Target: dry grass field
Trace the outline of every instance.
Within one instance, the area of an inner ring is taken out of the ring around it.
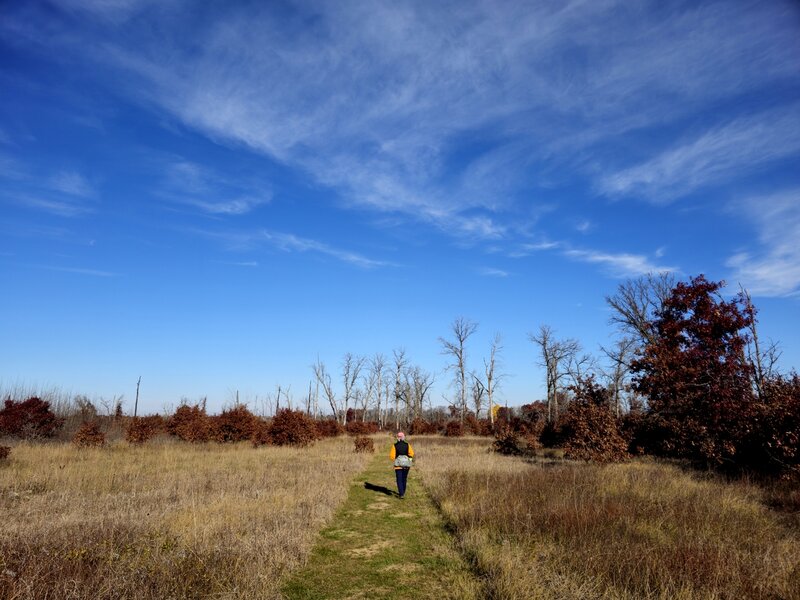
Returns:
[[[317,534],[345,498],[353,476],[363,469],[367,456],[354,454],[351,437],[322,440],[310,448],[298,449],[266,446],[255,449],[250,445],[194,445],[162,440],[137,448],[120,441],[100,449],[77,449],[69,444],[16,444],[9,461],[0,465],[0,597],[4,600],[62,598],[276,598],[284,575],[304,561]]]
[[[196,445],[161,439],[138,448],[119,441],[99,449],[79,449],[64,443],[15,444],[9,461],[0,463],[0,599],[98,598],[279,598],[291,572],[300,573],[316,541],[322,557],[327,538],[320,533],[348,499],[377,502],[361,479],[379,477],[367,469],[368,463],[387,478],[379,483],[391,489],[391,471],[374,455],[353,453],[353,438],[340,436],[303,449],[212,444]],[[501,599],[800,599],[800,516],[795,509],[776,512],[774,490],[645,460],[606,466],[567,462],[557,457],[534,461],[491,454],[488,439],[416,436],[413,442],[417,453],[412,492],[431,495],[490,597]],[[389,511],[371,534],[388,539],[413,537]],[[352,573],[369,589],[383,580],[365,564]],[[442,557],[432,557],[432,565],[440,565]],[[340,566],[333,564],[334,584]]]
[[[674,466],[650,462],[637,462],[605,466],[546,461],[536,464],[488,453],[486,440],[415,439],[419,470],[434,498],[452,524],[462,547],[490,583],[493,597],[508,599],[564,598],[585,599],[723,599],[768,598],[792,600],[800,598],[800,529],[797,516],[777,513],[766,506],[764,490],[754,485],[724,482],[715,477],[686,472]]]

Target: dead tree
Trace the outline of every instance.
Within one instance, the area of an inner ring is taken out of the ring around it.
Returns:
[[[406,370],[406,385],[405,387],[407,396],[406,400],[408,409],[411,413],[407,417],[408,421],[422,417],[425,403],[429,395],[431,389],[435,381],[435,377],[430,373],[424,370],[420,366],[416,365]]]
[[[627,379],[630,372],[630,365],[633,358],[637,341],[629,337],[624,337],[616,341],[613,348],[606,348],[601,345],[601,350],[610,361],[610,366],[602,371],[608,383],[611,393],[612,411],[613,409],[617,418],[621,417],[622,393],[626,386]]]
[[[394,390],[393,388],[394,398],[395,430],[398,431],[400,428],[400,406],[401,400],[405,398],[405,371],[407,367],[407,360],[405,350],[401,348],[393,351],[394,365]]]
[[[671,293],[676,284],[675,278],[669,271],[656,274],[649,274],[635,279],[631,279],[619,285],[616,295],[606,297],[606,302],[612,310],[610,322],[618,326],[624,337],[629,337],[635,340],[639,349],[655,341],[655,331],[654,326],[655,320],[664,303]]]
[[[335,420],[341,418],[337,397],[332,385],[332,379],[326,368],[324,363],[318,358],[316,363],[312,366],[317,382],[322,388],[323,393],[331,408]]]
[[[384,425],[382,411],[382,401],[384,390],[384,381],[385,357],[381,353],[376,353],[370,361],[370,377],[374,384],[376,400],[376,408],[378,424],[381,429]]]
[[[484,358],[485,388],[489,406],[489,417],[492,429],[494,429],[494,395],[504,375],[498,371],[499,367],[499,355],[503,350],[501,334],[497,333],[494,337],[492,343],[488,361]]]
[[[467,339],[477,330],[478,324],[463,317],[459,317],[452,322],[451,329],[454,338],[450,340],[440,337],[439,340],[443,348],[442,353],[450,357],[452,361],[446,369],[454,371],[454,381],[458,396],[458,407],[460,411],[460,419],[463,424],[467,408],[467,380],[466,351],[465,347]]]
[[[758,399],[763,400],[764,383],[774,376],[781,353],[777,344],[770,339],[766,347],[762,349],[758,329],[758,325],[756,317],[757,311],[747,290],[740,285],[740,292],[745,304],[744,311],[750,318],[749,329],[750,333],[746,349],[746,358],[750,365],[752,388]]]
[[[365,363],[365,358],[354,355],[348,352],[344,356],[342,364],[342,376],[344,387],[343,398],[342,425],[347,425],[347,414],[351,401],[356,400],[356,384],[360,376],[361,371]]]
[[[486,387],[476,373],[472,372],[470,375],[471,379],[470,393],[476,419],[479,418],[483,408],[483,401],[486,395]]]
[[[546,380],[548,415],[548,422],[555,422],[558,418],[559,413],[558,398],[559,382],[570,373],[566,366],[575,361],[575,357],[580,350],[580,344],[575,339],[556,340],[550,326],[542,325],[538,334],[529,333],[529,340],[540,347],[541,359],[540,365],[546,369]]]

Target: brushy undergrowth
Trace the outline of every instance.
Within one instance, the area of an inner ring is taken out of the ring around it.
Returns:
[[[800,522],[793,516],[771,510],[769,493],[762,487],[684,471],[673,465],[639,461],[605,466],[561,461],[546,465],[486,452],[486,443],[426,439],[425,483],[452,524],[464,550],[492,584],[494,598],[652,599],[773,598],[800,599]]]
[[[0,468],[0,600],[54,598],[97,599],[230,598],[278,598],[282,577],[305,560],[319,529],[326,524],[345,497],[352,477],[363,468],[367,455],[353,455],[350,438],[324,440],[311,448],[265,446],[254,449],[251,444],[186,444],[164,438],[143,446],[119,442],[100,448],[78,449],[69,444],[34,444],[23,442],[13,446],[14,459]],[[349,460],[336,460],[347,453]]]
[[[372,438],[365,436],[359,436],[354,439],[354,452],[359,453],[374,453],[375,451],[374,442]]]
[[[99,425],[96,421],[87,421],[81,425],[72,440],[74,445],[80,448],[101,447],[105,445],[106,441],[106,437]]]

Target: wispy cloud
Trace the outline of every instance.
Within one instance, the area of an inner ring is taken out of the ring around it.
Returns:
[[[728,259],[727,265],[734,270],[732,279],[741,283],[754,295],[769,296],[786,296],[800,293],[800,188],[796,188],[769,196],[751,198],[734,204],[735,210],[745,215],[757,228],[761,248],[744,250],[735,254]]]
[[[721,126],[710,129],[698,137],[684,142],[639,165],[607,175],[600,182],[600,190],[611,197],[634,196],[660,202],[670,201],[709,185],[729,181],[750,173],[770,162],[795,155],[800,151],[800,106],[794,105],[787,108],[765,112],[754,116],[741,118]]]
[[[82,197],[90,197],[95,194],[95,190],[85,177],[79,173],[74,171],[62,171],[50,178],[48,185],[54,190],[67,195]]]
[[[332,257],[338,260],[358,267],[367,269],[385,266],[389,264],[383,261],[374,260],[354,252],[340,249],[318,241],[289,234],[263,230],[258,234],[261,239],[282,251],[291,252],[313,252]]]
[[[229,249],[237,251],[251,251],[259,247],[267,246],[282,252],[293,253],[311,253],[329,257],[341,262],[365,269],[370,269],[388,266],[394,266],[393,263],[369,258],[359,253],[344,249],[316,240],[303,237],[290,233],[262,229],[255,231],[223,231],[193,230],[194,233],[219,240],[225,244]]]
[[[47,197],[43,194],[16,194],[12,195],[8,195],[7,199],[16,204],[62,217],[76,217],[89,213],[92,209],[87,204],[70,199],[66,199],[53,197]]]
[[[153,105],[212,138],[245,145],[276,160],[308,172],[315,180],[338,190],[343,203],[420,218],[457,237],[495,238],[509,234],[507,208],[518,202],[529,178],[536,177],[544,184],[560,168],[574,169],[588,150],[642,128],[667,124],[720,98],[796,76],[796,37],[787,6],[710,2],[697,7],[664,7],[664,13],[639,10],[624,1],[612,0],[504,4],[502,11],[490,3],[460,3],[456,11],[446,4],[423,2],[395,3],[387,0],[369,3],[295,3],[296,22],[268,3],[240,4],[215,12],[213,22],[191,22],[192,35],[154,36],[131,20],[121,36],[113,26],[106,37],[83,40],[79,35],[47,36],[28,27],[24,35],[47,48],[54,42],[103,62],[134,97]],[[607,175],[600,188],[609,195],[640,194],[661,199],[661,185],[673,196],[720,179],[751,158],[790,152],[786,131],[798,129],[786,116],[783,128],[739,120],[642,164]],[[149,2],[128,0],[69,0],[68,8],[113,21],[141,10]],[[762,125],[765,137],[780,135],[779,143],[748,152],[736,151],[735,140],[752,141]],[[251,206],[223,197],[219,214],[238,214]],[[463,216],[462,226],[446,227],[438,215]],[[159,18],[178,27],[180,19],[159,5]],[[491,225],[469,216],[476,209],[486,210]],[[198,207],[213,213],[216,200],[204,198]],[[613,24],[615,36],[602,35]],[[470,145],[480,133],[481,146]],[[600,170],[609,169],[601,157]],[[451,159],[458,152],[459,167]]]
[[[72,267],[50,266],[44,266],[44,265],[39,267],[41,268],[49,270],[88,276],[105,278],[116,277],[120,274],[111,272],[93,269]]]
[[[266,184],[246,179],[234,181],[217,173],[214,169],[183,159],[167,161],[161,194],[171,201],[196,207],[205,213],[213,215],[227,215],[232,216],[248,214],[261,205],[269,203],[271,199],[271,192]]]
[[[490,277],[505,278],[509,276],[509,272],[495,268],[485,267],[478,270],[480,275]]]
[[[562,252],[566,257],[583,262],[600,265],[608,270],[614,277],[634,277],[650,273],[671,272],[678,271],[677,267],[659,265],[652,262],[648,257],[639,254],[621,253],[610,253],[596,250],[574,249],[567,249]]]
[[[510,258],[524,258],[535,253],[551,251],[571,260],[593,264],[597,265],[614,277],[634,277],[650,273],[669,272],[679,271],[678,267],[659,265],[646,255],[621,252],[612,252],[594,249],[578,248],[567,241],[543,241],[543,242],[523,244],[508,254]],[[655,258],[661,258],[657,250]]]
[[[216,261],[220,264],[239,267],[255,268],[259,266],[259,263],[256,261]]]

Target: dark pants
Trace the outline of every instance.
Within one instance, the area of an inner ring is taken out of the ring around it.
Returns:
[[[410,468],[401,468],[395,470],[398,492],[399,496],[402,497],[405,495],[407,479]]]

